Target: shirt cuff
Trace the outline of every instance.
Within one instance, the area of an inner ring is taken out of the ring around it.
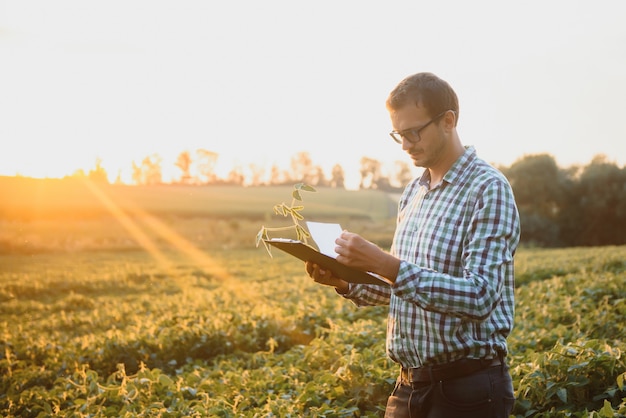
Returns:
[[[419,278],[420,273],[422,270],[421,268],[415,265],[411,264],[404,260],[401,260],[399,269],[398,274],[394,283],[392,287],[392,291],[399,296],[408,293],[413,292],[416,286],[415,280]]]

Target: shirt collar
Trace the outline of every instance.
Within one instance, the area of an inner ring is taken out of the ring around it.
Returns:
[[[443,177],[443,181],[452,184],[454,183],[462,176],[466,169],[477,157],[476,151],[474,146],[465,146],[465,151],[453,164]],[[426,168],[419,180],[419,184],[422,186],[428,187],[430,183],[430,172]]]

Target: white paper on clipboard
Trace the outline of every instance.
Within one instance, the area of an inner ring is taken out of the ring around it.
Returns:
[[[306,221],[306,224],[313,240],[318,247],[320,252],[330,257],[336,258],[338,254],[334,251],[336,246],[335,241],[342,233],[342,229],[340,225],[336,223],[330,223],[312,222]]]

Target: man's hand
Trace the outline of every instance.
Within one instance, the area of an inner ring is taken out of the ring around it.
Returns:
[[[339,293],[346,293],[349,289],[349,284],[343,280],[333,275],[334,274],[330,271],[322,268],[318,265],[312,262],[307,261],[305,265],[307,273],[314,281],[323,285],[332,286],[336,288]]]
[[[400,264],[400,260],[381,249],[373,243],[366,240],[357,234],[346,231],[343,231],[339,238],[335,241],[336,246],[334,251],[339,255],[335,258],[340,262],[354,268],[375,273],[387,278],[394,282],[398,273]]]

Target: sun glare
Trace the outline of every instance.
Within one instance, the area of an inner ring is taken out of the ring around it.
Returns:
[[[172,268],[172,264],[165,253],[161,251],[154,241],[146,234],[137,220],[141,220],[145,228],[154,232],[183,254],[193,260],[194,264],[209,271],[223,281],[230,278],[228,271],[205,252],[201,250],[184,238],[165,223],[132,202],[125,200],[122,204],[129,209],[125,211],[121,209],[120,196],[109,195],[99,188],[97,184],[85,178],[86,186],[128,232],[155,260],[158,264],[167,269]]]
[[[253,298],[253,294],[241,286],[225,268],[206,253],[184,238],[165,223],[130,201],[124,200],[123,205],[128,208],[126,212],[121,208],[119,196],[109,196],[95,183],[85,178],[87,187],[115,218],[144,249],[150,254],[161,267],[167,270],[174,268],[173,264],[167,256],[145,232],[136,220],[140,219],[146,229],[151,230],[177,250],[193,261],[194,264],[212,274],[221,281],[223,285],[237,292],[240,297]]]

